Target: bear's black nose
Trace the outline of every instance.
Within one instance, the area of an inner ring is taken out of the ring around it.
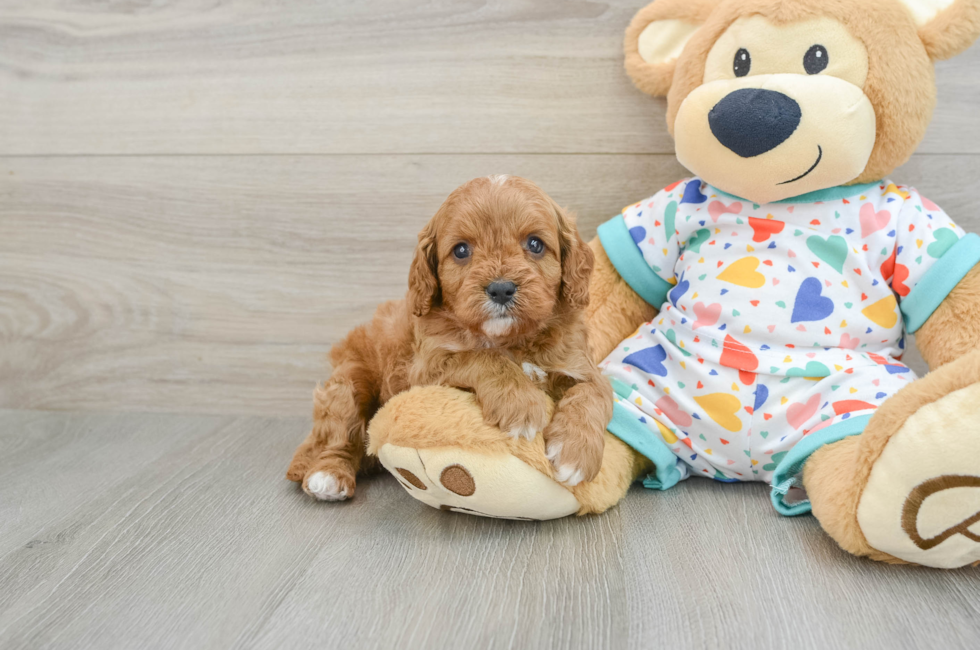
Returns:
[[[505,306],[513,301],[517,287],[515,283],[510,281],[502,281],[498,280],[493,282],[486,287],[486,292],[493,302],[499,305]]]
[[[708,118],[711,131],[721,144],[743,158],[750,158],[770,151],[788,139],[797,128],[801,120],[801,109],[797,102],[783,93],[763,89],[747,88],[731,92],[715,105],[709,113]]]

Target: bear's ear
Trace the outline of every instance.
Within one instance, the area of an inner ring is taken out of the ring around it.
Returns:
[[[980,35],[980,0],[899,0],[910,12],[919,30],[919,35],[931,60],[943,60],[951,58],[967,49]]]
[[[720,0],[656,0],[637,12],[626,31],[624,48],[626,70],[638,89],[652,96],[666,96],[672,84],[676,62],[688,41],[710,14]]]

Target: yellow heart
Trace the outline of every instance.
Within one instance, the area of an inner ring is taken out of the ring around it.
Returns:
[[[764,276],[756,271],[760,263],[757,257],[747,257],[734,262],[718,275],[716,279],[740,286],[751,288],[761,288],[766,284],[766,280]]]
[[[754,252],[755,248],[750,245],[747,245],[747,252]]]
[[[787,397],[785,397],[785,396],[781,398],[781,405],[784,405],[789,401]]]
[[[744,331],[744,333],[749,333],[752,331],[750,327],[749,326],[745,326]]]
[[[850,387],[850,393],[852,394],[858,392],[858,389],[852,387],[851,389]]]
[[[659,421],[655,421],[661,434],[663,438],[667,444],[672,444],[677,443],[678,439],[674,433]]]
[[[895,326],[898,321],[898,316],[896,311],[897,303],[895,296],[889,296],[876,302],[863,310],[862,314],[876,324],[886,329],[890,329]]]
[[[741,430],[742,424],[736,413],[741,409],[741,403],[735,396],[725,393],[715,393],[693,398],[708,415],[711,419],[724,428],[732,432],[737,432]]]

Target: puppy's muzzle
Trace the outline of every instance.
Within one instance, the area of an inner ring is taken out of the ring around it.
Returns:
[[[517,289],[517,285],[513,282],[505,280],[498,280],[489,284],[485,289],[486,293],[493,303],[505,307],[513,304]]]

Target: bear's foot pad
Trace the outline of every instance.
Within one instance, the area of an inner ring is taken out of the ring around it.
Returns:
[[[913,414],[890,439],[872,469],[858,508],[858,523],[870,546],[904,561],[937,568],[955,568],[977,563],[980,559],[980,424],[977,420],[976,405],[980,403],[980,384],[972,384],[923,407]]]

